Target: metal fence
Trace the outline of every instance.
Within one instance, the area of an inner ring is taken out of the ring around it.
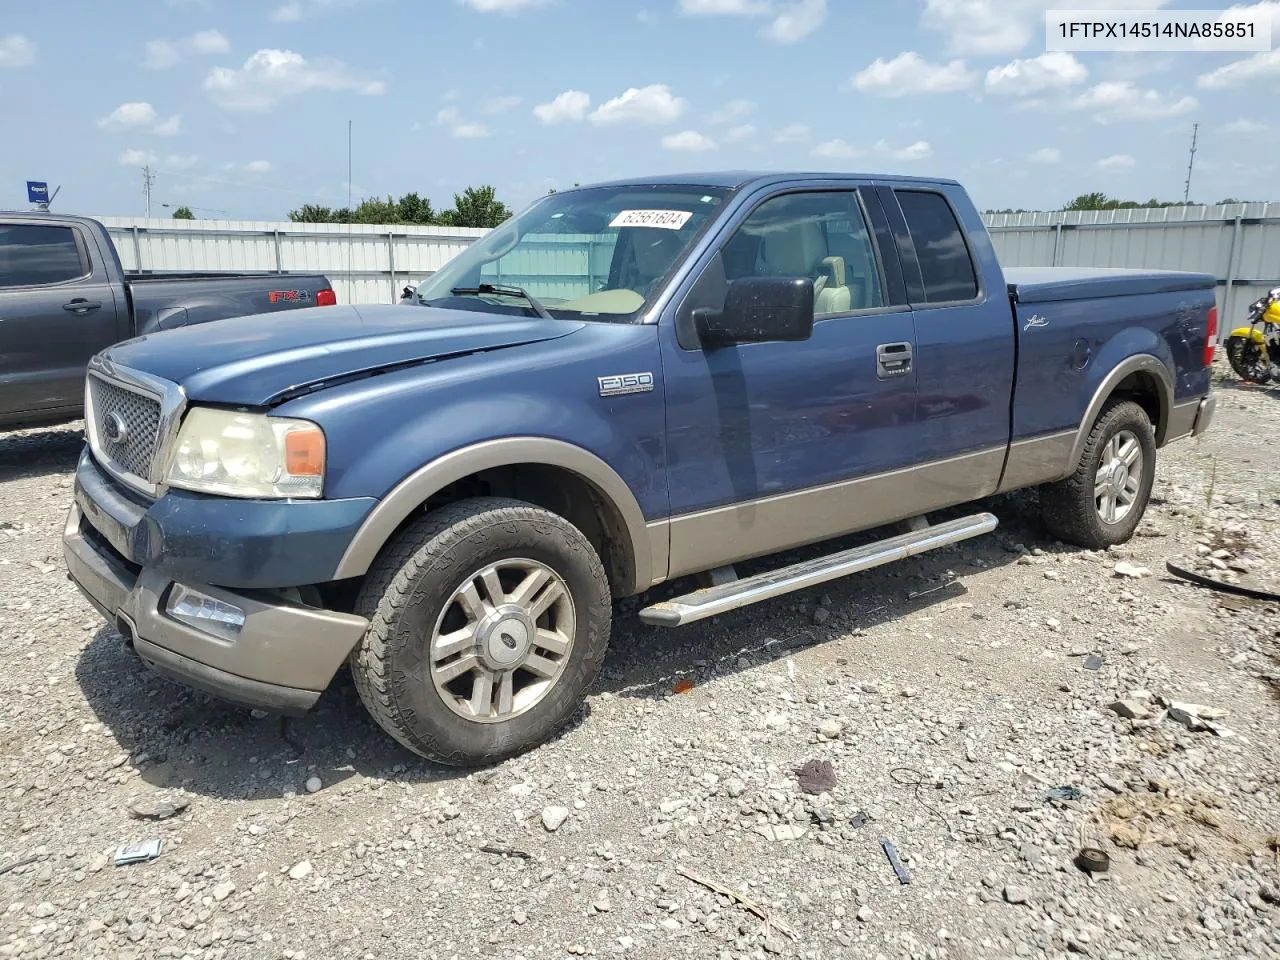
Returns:
[[[194,221],[100,217],[109,231],[126,270],[167,271],[320,272],[329,277],[342,303],[394,303],[406,282],[416,282],[434,272],[488,231],[482,229],[424,226],[387,226],[199,220]]]
[[[1220,326],[1229,329],[1242,319],[1249,304],[1273,287],[1280,286],[1280,203],[1009,214],[989,214],[985,218],[1003,266],[1084,266],[1187,270],[1214,274],[1217,279]]]
[[[1243,316],[1247,305],[1271,287],[1280,286],[1280,203],[1103,211],[990,214],[985,218],[1004,266],[1090,266],[1189,270],[1212,273],[1219,282],[1219,309],[1227,328]],[[331,279],[342,303],[395,302],[404,283],[421,281],[488,231],[468,228],[315,224],[227,221],[188,221],[104,218],[127,270],[282,271],[322,272]],[[563,279],[565,296],[582,295],[583,277],[607,273],[609,244],[588,236],[563,236],[537,242],[524,254],[529,274]],[[526,267],[509,257],[502,260],[503,280],[519,283]]]

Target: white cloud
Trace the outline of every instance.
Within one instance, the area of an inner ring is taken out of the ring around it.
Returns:
[[[1128,170],[1135,166],[1136,162],[1132,156],[1125,154],[1115,154],[1099,160],[1096,165],[1100,171],[1113,172]]]
[[[757,129],[754,124],[746,123],[734,127],[730,129],[724,134],[723,139],[727,142],[736,142],[750,139],[756,135]]]
[[[834,139],[817,145],[812,151],[812,156],[828,159],[851,159],[865,155],[866,151],[852,145],[841,139]]]
[[[212,29],[198,32],[187,37],[175,40],[165,39],[150,40],[145,43],[145,53],[143,64],[147,69],[158,70],[168,69],[180,63],[186,54],[203,55],[217,55],[229,52],[230,44],[226,37],[216,29]]]
[[[123,166],[134,167],[140,167],[155,164],[157,160],[156,156],[153,152],[136,149],[127,149],[121,153],[118,159],[119,164]]]
[[[1222,89],[1246,85],[1262,80],[1280,76],[1280,47],[1269,51],[1257,53],[1250,57],[1235,61],[1198,77],[1197,86],[1202,89]]]
[[[852,84],[855,89],[888,97],[956,92],[967,89],[976,81],[976,72],[968,68],[963,60],[953,60],[948,63],[935,65],[913,51],[907,51],[888,61],[880,57],[853,77]]]
[[[525,10],[531,9],[545,5],[549,0],[461,0],[466,5],[478,12],[489,13],[516,14]]]
[[[784,44],[796,43],[819,28],[826,19],[827,11],[827,0],[797,0],[797,2],[780,9],[770,24],[761,31],[761,35],[774,42]]]
[[[248,173],[255,174],[263,174],[271,172],[274,168],[273,164],[265,160],[256,160],[248,162],[244,165],[243,170]]]
[[[285,99],[313,91],[353,92],[363,95],[380,95],[386,92],[386,83],[364,79],[356,75],[344,64],[337,60],[319,59],[313,62],[292,51],[273,49],[262,49],[251,55],[240,69],[217,67],[210,71],[204,82],[204,88],[218,105],[233,110],[266,111]]]
[[[449,127],[451,136],[458,139],[478,139],[487,137],[491,135],[490,129],[481,124],[465,120],[457,107],[449,106],[439,110],[436,115],[436,124]]]
[[[1055,164],[1061,161],[1061,151],[1056,148],[1047,147],[1036,150],[1027,157],[1032,162],[1042,164]]]
[[[772,5],[766,0],[680,0],[679,8],[681,13],[697,16],[731,15],[738,16],[758,16],[768,14]]]
[[[736,99],[731,101],[724,106],[708,115],[707,121],[714,125],[738,123],[753,115],[757,107],[756,103],[748,99]]]
[[[479,139],[488,137],[492,134],[489,128],[481,124],[473,122],[464,122],[455,125],[451,130],[451,134],[454,138],[463,139]]]
[[[778,131],[774,136],[774,142],[779,143],[794,143],[806,141],[810,135],[810,129],[806,124],[800,123],[795,123],[787,126]]]
[[[591,121],[598,125],[609,125],[619,123],[657,124],[672,122],[683,115],[688,104],[684,99],[673,96],[668,86],[664,84],[653,84],[642,88],[630,88],[623,93],[598,107],[590,116]]]
[[[827,15],[827,0],[718,0],[680,0],[679,9],[682,14],[694,16],[770,17],[771,21],[760,30],[760,35],[776,43],[788,44],[798,42],[821,26]]]
[[[482,113],[492,115],[503,113],[523,103],[523,97],[511,95],[495,97],[484,101],[480,107]]]
[[[664,136],[661,141],[662,147],[667,150],[685,152],[702,152],[716,149],[716,142],[700,132],[693,130],[686,130],[679,133]]]
[[[223,54],[230,52],[230,44],[225,36],[215,29],[196,32],[189,39],[190,46],[195,52],[208,55]]]
[[[1169,0],[1072,0],[1068,3],[1063,0],[927,0],[920,21],[922,26],[947,34],[949,53],[961,55],[992,55],[1018,53],[1034,40],[1044,43],[1045,31],[1044,12],[1049,9],[1066,8],[1075,10],[1112,9],[1150,10],[1165,6]]]
[[[566,90],[554,98],[551,102],[537,105],[533,109],[533,114],[542,124],[549,125],[582,121],[586,117],[591,101],[587,93],[576,90]]]
[[[1267,125],[1245,118],[1240,118],[1225,124],[1222,128],[1223,132],[1240,135],[1255,135],[1265,132],[1270,129]]]
[[[117,107],[112,113],[98,121],[98,126],[102,129],[110,131],[139,130],[145,131],[161,136],[174,136],[180,131],[180,115],[174,115],[162,122],[153,106],[148,102],[126,102]]]
[[[145,42],[145,50],[144,65],[147,69],[158,70],[166,69],[177,64],[181,58],[177,48],[173,42],[166,40],[153,40]]]
[[[986,74],[985,87],[988,92],[1023,97],[1050,90],[1066,88],[1083,82],[1088,77],[1088,71],[1071,53],[1051,51],[1031,59],[1016,59],[1002,66],[991,68]]]
[[[180,155],[172,154],[165,157],[161,163],[161,168],[178,171],[190,169],[198,163],[198,157],[194,155]]]
[[[271,19],[276,22],[280,22],[284,23],[295,22],[301,19],[303,12],[301,3],[296,0],[292,0],[274,9]]]
[[[1181,115],[1195,109],[1199,104],[1194,98],[1186,96],[1174,101],[1155,90],[1141,90],[1128,81],[1111,81],[1097,84],[1071,101],[1070,105],[1072,109],[1092,112],[1099,121],[1154,119]]]
[[[16,69],[26,67],[35,63],[37,56],[37,48],[34,42],[24,35],[15,33],[10,35],[0,36],[0,68],[9,68]]]
[[[903,161],[917,161],[925,159],[932,155],[932,148],[929,142],[920,140],[901,148],[894,147],[884,140],[879,140],[875,146],[877,152],[891,157],[896,160]]]

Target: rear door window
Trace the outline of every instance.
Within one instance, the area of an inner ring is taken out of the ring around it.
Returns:
[[[923,278],[927,303],[941,303],[974,300],[978,294],[978,283],[971,256],[959,224],[947,200],[940,194],[932,191],[898,190],[896,196],[910,232]]]
[[[84,277],[88,271],[72,227],[38,224],[0,224],[0,287],[31,286],[56,284]]]

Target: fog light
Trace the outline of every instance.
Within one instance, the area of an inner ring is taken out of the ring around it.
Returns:
[[[207,633],[233,641],[237,639],[245,621],[244,611],[235,605],[227,603],[176,582],[170,592],[165,612],[174,619]]]

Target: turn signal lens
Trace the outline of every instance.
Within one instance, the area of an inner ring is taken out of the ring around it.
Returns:
[[[1216,305],[1209,308],[1206,341],[1203,356],[1203,365],[1207,367],[1211,366],[1214,360],[1218,335],[1218,311]]]
[[[295,477],[321,477],[324,471],[325,459],[325,440],[323,432],[317,427],[295,427],[285,434],[285,467],[288,474]]]
[[[331,306],[337,304],[336,292],[331,289],[324,289],[317,292],[315,300],[317,306]]]

